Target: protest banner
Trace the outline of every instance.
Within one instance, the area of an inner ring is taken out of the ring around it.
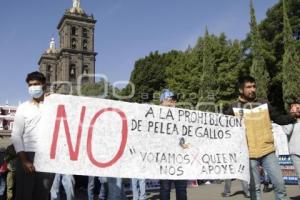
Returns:
[[[110,177],[161,179],[231,179],[235,178],[249,181],[249,160],[246,139],[242,122],[239,118],[213,113],[144,104],[131,103],[93,98],[61,95],[53,94],[46,98],[42,108],[42,115],[40,125],[40,134],[38,140],[38,148],[34,163],[37,170],[58,173]],[[185,144],[189,148],[183,148],[181,144]]]

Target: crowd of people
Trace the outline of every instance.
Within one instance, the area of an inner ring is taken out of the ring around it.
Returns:
[[[236,101],[232,103],[228,109],[224,111],[224,114],[233,115],[244,118],[250,161],[250,185],[246,182],[242,181],[242,187],[246,198],[250,198],[253,200],[261,200],[261,172],[264,171],[266,177],[268,177],[272,184],[276,200],[289,200],[286,190],[281,170],[276,156],[273,136],[271,128],[271,121],[283,126],[286,133],[288,135],[290,152],[298,178],[300,175],[300,146],[296,144],[300,139],[300,102],[293,102],[290,106],[290,113],[283,115],[278,113],[265,99],[261,99],[256,96],[256,82],[254,78],[250,76],[243,76],[238,79],[237,84],[237,89],[239,93]],[[41,118],[40,111],[40,107],[44,99],[46,87],[46,80],[44,75],[39,72],[33,72],[27,75],[26,82],[28,86],[28,91],[32,98],[19,106],[16,113],[14,121],[14,125],[11,138],[12,144],[5,151],[5,155],[1,164],[0,173],[0,198],[4,199],[4,195],[9,200],[48,200],[49,196],[53,200],[60,199],[61,185],[63,186],[67,200],[71,200],[75,199],[75,192],[74,190],[75,180],[73,175],[45,173],[36,171],[33,162],[36,149],[37,137],[38,131],[37,126]],[[101,185],[97,197],[98,199],[121,200],[126,198],[121,178],[88,177],[87,192],[87,200],[95,199],[95,185]],[[176,200],[187,200],[187,180],[160,180],[160,200],[170,200],[171,185],[174,183],[176,191]],[[257,120],[254,124],[244,116],[243,108],[252,109],[264,104],[268,105],[269,114],[266,120]],[[141,179],[132,179],[131,181],[133,196],[133,200],[142,200],[146,199],[146,187],[145,180]],[[165,88],[160,97],[161,106],[176,107],[177,96],[171,91]],[[224,191],[221,196],[226,197],[231,196],[231,180],[226,180]],[[181,149],[189,148],[187,144],[180,143]],[[99,183],[95,184],[96,179]],[[6,189],[7,193],[3,194]]]

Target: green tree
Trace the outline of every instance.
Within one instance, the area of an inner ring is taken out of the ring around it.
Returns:
[[[167,66],[171,65],[171,64],[176,58],[180,53],[177,51],[173,51],[163,54],[159,54],[157,50],[156,52],[152,52],[147,56],[135,62],[134,69],[131,74],[130,81],[135,87],[131,89],[129,85],[125,90],[128,92],[133,89],[134,89],[134,94],[133,98],[128,101],[134,102],[150,102],[156,97],[155,94],[159,94],[162,89],[166,87],[166,76],[165,71]]]
[[[255,12],[252,0],[250,0],[250,11],[251,19],[250,26],[251,30],[250,34],[251,42],[252,64],[250,71],[251,76],[255,77],[257,84],[257,96],[263,98],[267,98],[268,92],[268,84],[270,80],[268,70],[267,72],[266,63],[263,54],[262,40],[259,31],[256,20]]]
[[[300,99],[300,62],[299,58],[298,53],[295,46],[292,29],[290,25],[289,19],[287,14],[288,12],[286,2],[286,0],[283,0],[283,7],[284,37],[284,48],[283,63],[282,67],[283,81],[283,96],[284,102],[286,106],[285,106],[287,109],[287,104],[291,102],[294,98],[298,98],[299,101]]]
[[[271,80],[269,84],[269,99],[271,103],[281,110],[284,110],[283,96],[282,89],[282,65],[284,50],[283,27],[283,4],[281,0],[268,10],[266,14],[267,17],[259,24],[259,28],[262,39],[264,51],[264,56],[268,70]],[[300,22],[300,0],[287,0],[286,3],[289,10],[288,15],[293,34],[294,34],[298,40],[294,41],[296,50],[300,54],[300,42],[299,38]],[[244,50],[247,52],[247,48],[250,48],[250,34],[244,42]],[[247,55],[247,59],[251,58],[252,54]]]
[[[172,63],[172,64],[166,67],[166,78],[167,86],[172,90],[178,94],[180,98],[180,102],[189,103],[193,105],[196,105],[199,99],[199,94],[198,94],[200,86],[199,83],[199,78],[201,75],[201,66],[202,55],[198,53],[195,49],[188,49],[187,51],[179,53]]]
[[[166,70],[167,81],[167,85],[181,95],[180,102],[190,103],[195,106],[197,103],[205,101],[214,102],[222,104],[227,103],[236,98],[235,87],[236,78],[242,73],[244,64],[243,63],[243,52],[239,41],[237,39],[233,42],[227,39],[225,34],[223,33],[219,36],[210,35],[206,31],[206,36],[197,38],[198,40],[195,46],[180,54],[172,64],[172,66],[168,66]],[[203,73],[204,67],[210,66],[213,66],[213,72],[207,72],[212,69],[207,69],[205,77],[203,77]],[[206,96],[202,95],[202,89],[206,95],[210,94],[205,90],[213,87],[217,88],[209,91],[214,95]],[[203,78],[206,79],[209,84],[212,82],[212,75],[215,83],[207,86],[207,83],[202,84]],[[199,107],[205,110],[205,107]],[[204,48],[206,44],[208,48]],[[206,55],[206,60],[203,59]],[[210,61],[213,65],[209,64]],[[206,99],[211,98],[213,99]]]
[[[214,103],[216,102],[216,98],[218,94],[217,72],[217,66],[215,52],[216,54],[216,48],[220,47],[219,45],[218,47],[218,42],[213,36],[209,35],[207,28],[206,29],[204,39],[203,48],[203,52],[202,75],[199,82],[200,87],[201,101],[204,102],[209,102]],[[213,108],[210,106],[204,106],[203,109],[206,110],[213,111]]]
[[[112,99],[117,100],[117,98],[113,95],[113,91],[118,94],[119,90],[118,88],[113,88],[110,83],[103,79],[102,79],[95,83],[86,83],[82,85],[80,94],[84,96],[97,97],[99,97],[107,99]]]
[[[280,109],[283,109],[283,96],[282,91],[284,42],[283,25],[282,21],[283,17],[282,0],[268,10],[266,18],[258,26],[256,21],[252,1],[251,4],[251,30],[246,39],[241,42],[237,40],[232,41],[227,39],[225,33],[218,36],[206,33],[203,37],[199,37],[196,44],[185,51],[173,51],[161,54],[156,51],[143,58],[136,61],[130,80],[135,86],[135,96],[129,101],[142,102],[153,102],[155,99],[153,94],[159,93],[164,88],[169,88],[177,93],[181,94],[181,101],[195,105],[199,102],[207,100],[209,93],[213,94],[213,101],[222,104],[227,103],[236,98],[235,81],[239,75],[251,73],[258,81],[258,91],[258,96],[263,97],[268,96],[271,103]],[[287,7],[289,7],[288,15],[292,30],[291,34],[298,40],[294,40],[293,43],[296,54],[300,52],[300,0],[286,0]],[[130,92],[130,87],[128,86],[121,91],[126,94]],[[269,91],[265,90],[269,87]]]
[[[242,50],[241,43],[237,40],[236,40],[232,42],[228,41],[224,50],[224,58],[223,62],[220,63],[217,69],[218,71],[218,78],[219,90],[218,103],[223,107],[228,104],[232,102],[233,100],[237,98],[236,87],[236,81],[239,76],[244,73],[245,68],[244,65],[243,48]]]

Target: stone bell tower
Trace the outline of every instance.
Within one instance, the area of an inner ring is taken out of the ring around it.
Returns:
[[[56,49],[54,39],[51,40],[50,48],[42,55],[39,61],[40,71],[45,74],[52,88],[61,93],[69,93],[71,88],[76,90],[78,84],[89,82],[94,84],[95,78],[91,76],[84,76],[95,74],[95,63],[97,54],[94,50],[94,32],[96,21],[93,17],[93,15],[87,15],[80,6],[80,0],[73,0],[73,7],[67,10],[61,19],[57,27],[60,41],[58,50]]]

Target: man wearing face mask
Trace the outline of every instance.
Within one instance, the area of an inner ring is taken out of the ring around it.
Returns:
[[[36,71],[28,74],[25,82],[28,84],[28,92],[32,98],[18,106],[14,120],[14,124],[11,139],[18,156],[16,167],[16,200],[48,200],[49,195],[54,176],[54,174],[40,172],[36,172],[33,164],[35,152],[37,147],[37,140],[38,134],[44,134],[37,129],[41,116],[40,111],[44,98],[44,93],[46,85],[46,77],[41,73]]]
[[[187,181],[185,180],[160,180],[160,200],[170,200],[170,194],[172,183],[173,181],[175,186],[176,192],[176,199],[179,200],[187,200]],[[164,89],[160,97],[160,105],[163,106],[171,107],[175,107],[177,101],[176,96],[175,94],[168,89]],[[185,144],[183,137],[178,144],[179,145],[184,149],[188,148],[190,146],[187,144]]]
[[[289,124],[295,122],[295,115],[281,115],[269,104],[267,100],[256,98],[256,82],[254,78],[250,76],[243,76],[238,79],[237,84],[237,88],[239,92],[239,96],[236,102],[233,103],[225,113],[229,115],[236,115],[244,119],[250,160],[250,196],[251,200],[262,200],[259,166],[262,166],[267,172],[274,187],[275,199],[278,200],[289,200],[287,194],[278,160],[275,154],[275,148],[271,125],[271,120],[278,124],[283,125]],[[259,112],[252,110],[259,106],[264,106],[268,108],[268,112],[262,108]],[[249,109],[251,113],[244,113],[243,109]],[[234,112],[234,110],[239,110],[238,112]]]

